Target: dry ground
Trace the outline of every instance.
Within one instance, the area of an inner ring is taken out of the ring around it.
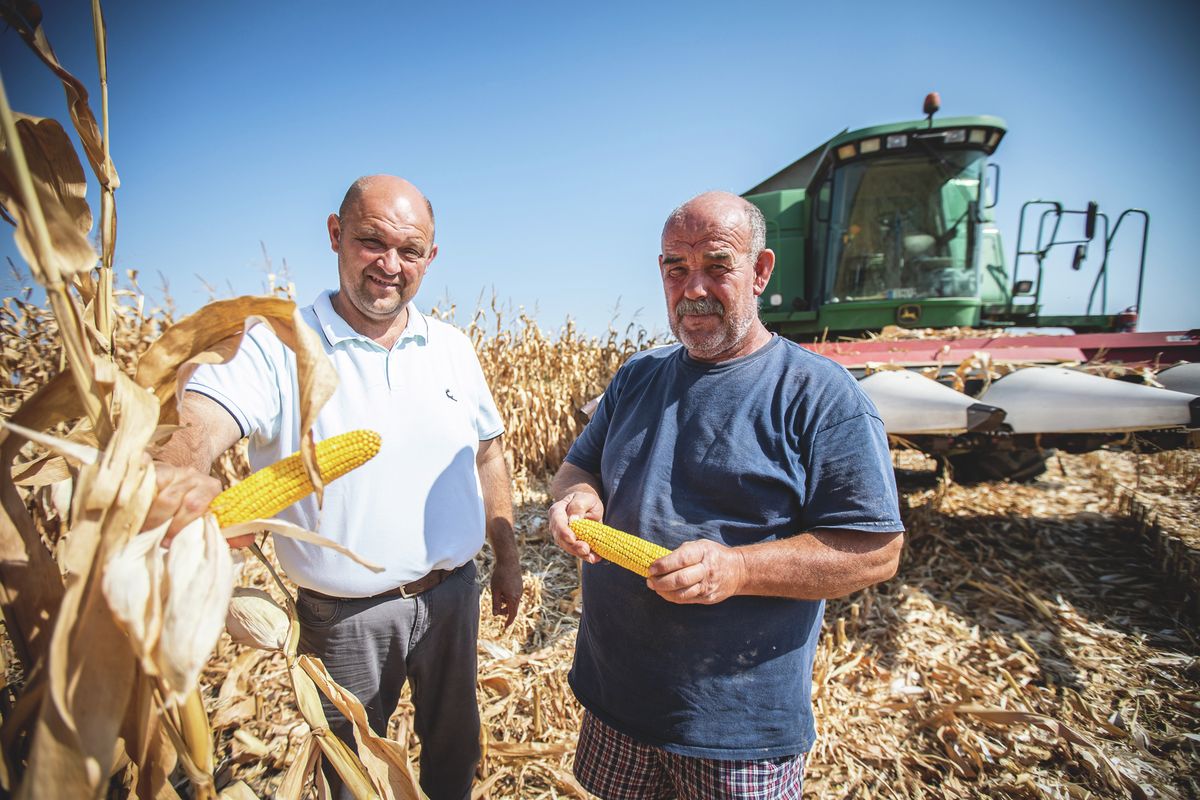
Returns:
[[[1049,472],[1032,485],[941,486],[919,454],[897,454],[909,539],[899,575],[887,584],[829,604],[814,676],[820,740],[810,757],[805,797],[956,798],[1199,797],[1200,788],[1200,647],[1195,620],[1180,617],[1178,599],[1164,588],[1132,525],[1120,512],[1117,493],[1133,487],[1178,530],[1198,540],[1200,451],[1153,456],[1106,452],[1052,459]],[[569,775],[579,709],[565,684],[579,612],[576,564],[545,539],[546,496],[538,485],[519,490],[519,528],[526,571],[525,610],[508,633],[485,613],[481,646],[481,698],[488,746],[477,797],[528,798],[585,796]],[[223,777],[243,777],[264,797],[270,796],[301,738],[304,724],[293,707],[281,659],[224,642],[203,678],[225,760]],[[248,579],[265,586],[263,571],[250,567]]]

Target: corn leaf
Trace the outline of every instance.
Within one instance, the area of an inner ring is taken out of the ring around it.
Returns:
[[[0,2],[0,14],[17,32],[38,57],[48,66],[61,81],[67,97],[69,113],[91,165],[101,185],[116,189],[120,184],[115,168],[106,153],[98,124],[88,102],[88,92],[83,83],[63,67],[54,52],[42,26],[42,13],[36,3],[24,2]]]
[[[233,564],[229,548],[210,514],[187,525],[172,541],[166,556],[162,629],[154,656],[159,671],[168,690],[168,702],[179,702],[195,688],[200,673],[224,628],[228,604],[233,590]]]
[[[345,717],[352,722],[359,757],[376,791],[387,800],[425,800],[411,767],[407,746],[400,742],[377,735],[370,728],[364,707],[356,697],[335,682],[319,659],[301,655],[298,660],[302,668]]]
[[[259,800],[258,795],[243,781],[239,780],[223,788],[218,796],[220,800]]]
[[[385,568],[359,556],[341,544],[306,529],[278,519],[263,519],[234,524],[221,529],[222,535],[229,539],[264,530],[299,541],[332,549],[375,573],[383,572]]]
[[[103,591],[113,614],[124,629],[146,674],[155,676],[159,674],[154,658],[154,653],[161,633],[163,612],[162,601],[165,560],[162,544],[169,521],[154,529],[136,535],[108,561],[102,580]]]
[[[54,260],[52,266],[39,259],[34,241],[33,214],[21,190],[17,167],[11,152],[12,144],[0,128],[0,205],[17,223],[14,239],[22,255],[29,264],[39,282],[46,283],[47,275],[57,274],[66,279],[89,270],[96,264],[97,255],[86,237],[92,222],[91,212],[83,198],[87,185],[77,157],[65,132],[55,120],[16,115],[16,128],[42,215],[45,220],[52,245],[50,252],[42,254],[43,258]]]
[[[57,613],[47,656],[47,692],[39,710],[26,771],[17,798],[43,797],[49,792],[72,797],[96,797],[102,792],[115,760],[119,732],[133,688],[136,660],[102,593],[102,571],[111,553],[139,529],[153,496],[154,484],[142,455],[157,412],[153,398],[119,373],[100,374],[97,385],[111,388],[114,406],[121,409],[119,422],[98,463],[81,467],[76,494],[75,522],[62,548],[66,590]]]
[[[327,759],[339,775],[351,793],[359,800],[371,800],[382,796],[375,791],[360,758],[343,742],[330,732],[316,683],[305,670],[296,656],[299,634],[299,623],[297,618],[292,616],[287,652],[288,656],[288,671],[301,715],[309,725],[322,756]],[[320,797],[330,796],[319,768],[313,773]]]
[[[319,336],[302,320],[294,303],[276,298],[243,297],[209,304],[170,328],[149,348],[139,361],[136,377],[137,383],[155,391],[162,407],[160,421],[166,425],[178,421],[177,404],[188,379],[197,366],[204,363],[222,363],[232,358],[246,332],[256,324],[266,324],[296,355],[300,405],[301,452],[306,469],[320,504],[324,485],[317,468],[311,430],[319,411],[332,395],[337,385],[337,376],[324,352]]]
[[[308,778],[320,769],[320,750],[316,745],[311,731],[305,738],[300,749],[286,772],[275,795],[275,800],[301,800]]]

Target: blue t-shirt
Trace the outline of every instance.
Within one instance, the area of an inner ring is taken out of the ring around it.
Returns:
[[[632,357],[614,376],[595,414],[566,456],[569,463],[601,477],[606,523],[673,549],[689,540],[706,538],[731,546],[774,540],[819,528],[880,532],[902,531],[893,471],[883,426],[873,405],[841,366],[777,336],[749,356],[713,364],[695,361],[679,346],[650,350]],[[816,738],[811,707],[811,672],[825,603],[740,595],[711,606],[671,604],[646,588],[643,578],[607,562],[583,567],[583,612],[570,683],[580,702],[604,722],[633,737],[683,755],[723,759],[760,759],[807,752]]]

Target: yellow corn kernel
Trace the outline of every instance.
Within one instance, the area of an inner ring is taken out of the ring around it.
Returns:
[[[636,573],[644,577],[648,577],[648,568],[651,563],[672,551],[641,538],[618,530],[594,520],[579,518],[568,523],[570,527],[578,539],[587,543],[595,553],[602,558]]]
[[[216,517],[221,528],[239,523],[271,517],[312,492],[313,487],[304,469],[300,454],[296,453],[253,473],[244,480],[220,493],[210,504],[210,510]],[[343,475],[374,457],[380,448],[381,438],[374,430],[359,429],[331,437],[315,445],[318,469],[323,480],[329,482]]]

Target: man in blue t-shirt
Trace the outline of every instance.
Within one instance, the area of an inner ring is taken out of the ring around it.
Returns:
[[[774,268],[774,253],[765,247],[765,222],[758,208],[731,193],[716,192],[699,195],[673,212],[664,226],[659,262],[671,328],[681,345],[634,355],[615,375],[593,416],[553,480],[549,525],[558,545],[587,562],[583,574],[583,614],[569,683],[585,709],[574,772],[583,785],[601,798],[800,798],[804,758],[816,738],[811,706],[811,674],[826,599],[845,595],[893,576],[904,540],[886,435],[874,406],[843,367],[770,333],[757,317],[757,302]],[[567,522],[580,516],[654,540],[673,552],[652,563],[648,580],[602,560],[572,534]]]

